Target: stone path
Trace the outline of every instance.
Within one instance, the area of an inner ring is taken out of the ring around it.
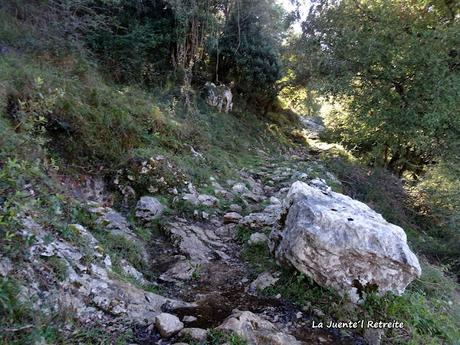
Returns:
[[[135,212],[138,222],[153,231],[153,224],[160,218],[162,226],[147,243],[141,238],[124,215],[112,208],[113,202],[102,180],[85,179],[79,182],[62,178],[61,182],[70,196],[83,202],[95,218],[98,230],[134,245],[146,269],[142,273],[125,259],[118,260],[118,272],[114,269],[110,255],[104,249],[105,244],[94,237],[90,230],[78,224],[69,224],[69,229],[76,234],[81,243],[74,243],[57,238],[50,239],[45,230],[30,218],[23,218],[23,236],[37,239],[28,254],[30,264],[22,273],[25,286],[23,293],[35,299],[37,309],[64,307],[72,309],[83,323],[102,325],[110,334],[129,329],[134,329],[133,344],[175,344],[185,336],[199,342],[205,337],[208,329],[218,328],[237,332],[251,344],[273,344],[280,345],[303,344],[364,344],[363,339],[351,333],[311,329],[311,321],[316,311],[307,309],[303,310],[279,296],[268,298],[257,292],[275,283],[280,277],[276,269],[256,275],[250,265],[241,258],[243,249],[251,251],[252,246],[268,246],[268,234],[281,213],[283,200],[293,182],[304,181],[321,188],[328,188],[326,184],[338,184],[337,179],[305,151],[299,150],[278,161],[268,161],[255,169],[241,171],[239,180],[219,181],[211,179],[207,185],[198,188],[189,183],[187,190],[178,191],[170,213],[164,214],[164,207],[156,198],[144,196],[138,200]],[[47,265],[47,261],[60,262],[70,274],[61,281],[56,281]],[[0,275],[13,269],[8,262],[0,260]],[[178,209],[184,202],[195,212],[182,214]],[[239,227],[249,230],[251,235],[242,242]],[[145,290],[147,286],[158,289],[156,293]]]
[[[266,287],[277,281],[277,272],[267,272],[255,279],[250,268],[241,258],[242,245],[237,238],[237,226],[244,226],[253,232],[252,241],[265,241],[263,231],[271,227],[281,212],[281,203],[293,181],[302,180],[325,185],[323,181],[315,176],[325,168],[299,156],[295,161],[282,164],[278,163],[268,163],[254,170],[241,173],[241,181],[228,181],[224,184],[211,181],[215,195],[225,196],[231,203],[239,199],[242,206],[238,213],[231,210],[237,208],[220,209],[207,219],[188,219],[174,216],[165,223],[162,236],[155,238],[150,249],[150,254],[154,261],[152,267],[159,279],[159,283],[170,298],[196,303],[197,307],[177,309],[173,313],[181,319],[189,318],[193,321],[186,322],[186,327],[205,329],[219,327],[223,329],[232,329],[250,340],[250,344],[365,344],[362,339],[354,335],[341,335],[337,332],[319,331],[311,329],[312,312],[302,310],[281,298],[269,298],[257,295],[255,286]],[[213,199],[195,192],[195,197],[188,194],[184,197],[199,207],[201,199],[211,205],[209,201]],[[308,166],[315,166],[315,174],[308,174]],[[292,165],[304,168],[302,172],[291,167]]]

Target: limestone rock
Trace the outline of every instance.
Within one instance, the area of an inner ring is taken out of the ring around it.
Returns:
[[[138,202],[136,208],[136,217],[137,217],[146,222],[154,220],[160,217],[164,210],[164,206],[156,198],[149,196],[142,196]]]
[[[281,204],[281,202],[277,197],[273,196],[272,196],[269,198],[269,202],[272,204],[277,204],[275,205]]]
[[[252,229],[260,229],[274,225],[279,216],[281,212],[281,205],[277,205],[273,204],[266,207],[262,212],[252,213],[246,216],[241,219],[240,224],[250,227]]]
[[[258,291],[261,291],[270,286],[274,285],[279,279],[279,274],[273,274],[269,272],[263,272],[251,283],[248,289],[249,293],[254,293]]]
[[[248,192],[250,192],[249,191],[245,184],[240,182],[241,183],[237,183],[232,187],[232,191],[237,194],[242,194]]]
[[[183,261],[179,261],[177,262],[159,277],[162,281],[171,282],[175,282],[189,280],[192,278],[198,264],[195,264],[190,261],[187,260]]]
[[[391,291],[397,294],[403,293],[407,285],[421,274],[421,269],[417,258],[407,245],[406,236],[402,228],[385,221],[383,217],[364,204],[340,193],[328,192],[308,185],[302,182],[294,182],[284,202],[284,209],[278,224],[279,228],[272,231],[270,238],[270,246],[278,261],[292,266],[311,277],[320,285],[336,288],[340,294],[348,294],[355,301],[362,296],[362,291],[366,286],[377,287],[380,293]]]
[[[244,194],[243,192],[242,197],[252,202],[257,203],[264,201],[266,198],[265,196],[261,194],[257,194],[251,191],[245,193]]]
[[[95,255],[99,257],[102,257],[102,249],[99,245],[98,241],[86,228],[79,224],[70,224],[68,227],[72,230],[80,235],[85,241],[88,246],[93,250]]]
[[[188,315],[184,316],[182,321],[185,323],[191,323],[197,321],[197,318],[194,316],[193,316]]]
[[[142,284],[146,284],[147,282],[144,278],[143,274],[140,272],[135,268],[127,261],[125,259],[121,259],[120,262],[120,266],[121,270],[125,275],[130,277]]]
[[[182,200],[186,201],[194,205],[198,205],[199,203],[198,199],[198,195],[196,194],[191,193],[187,193],[182,196]]]
[[[236,204],[231,204],[229,207],[230,211],[239,213],[242,214],[240,213],[244,210],[243,209],[240,205]]]
[[[229,212],[224,215],[223,218],[224,223],[228,224],[229,223],[238,223],[241,218],[242,220],[242,216],[239,213],[235,212]]]
[[[23,273],[24,279],[24,294],[28,300],[34,300],[34,308],[44,311],[56,312],[55,308],[62,307],[75,310],[75,316],[84,323],[111,321],[115,318],[129,322],[144,324],[153,318],[166,308],[170,310],[193,307],[195,305],[163,297],[144,290],[110,275],[107,267],[110,260],[108,254],[104,260],[97,258],[87,267],[80,249],[73,244],[57,239],[50,243],[46,240],[47,232],[31,219],[27,219],[23,222],[28,232],[34,235],[35,242],[29,249],[30,264]],[[36,282],[45,279],[43,267],[40,263],[40,257],[44,254],[49,257],[54,256],[59,258],[66,265],[68,276],[61,282],[55,285],[50,284],[49,289],[44,292]]]
[[[205,95],[205,99],[208,105],[216,107],[220,113],[223,109],[227,113],[232,110],[233,105],[232,98],[233,100],[233,95],[229,86],[223,85],[219,85],[217,86],[213,83],[209,81],[205,83],[203,91]]]
[[[102,215],[97,222],[102,225],[106,227],[106,229],[110,231],[115,234],[119,234],[128,237],[135,237],[135,235],[130,229],[128,221],[121,214],[110,208],[105,208],[101,210]]]
[[[322,122],[321,118],[315,117],[300,117],[300,121],[302,125],[307,131],[309,135],[310,138],[315,139],[319,138],[320,133],[324,131],[325,130],[325,126]]]
[[[161,336],[165,338],[168,338],[176,334],[184,328],[184,324],[180,321],[178,317],[174,315],[166,313],[162,313],[157,315],[155,319],[155,325]]]
[[[249,237],[248,244],[251,245],[256,245],[263,244],[268,242],[268,238],[265,234],[256,232],[256,233],[251,234],[250,239]]]
[[[196,206],[203,205],[201,206],[213,207],[217,207],[219,204],[219,199],[213,196],[205,194],[199,194],[187,193],[189,194],[184,194],[182,197],[183,200],[187,201]]]
[[[147,262],[149,258],[149,256],[144,244],[131,229],[127,220],[123,215],[112,209],[107,207],[101,207],[92,209],[92,213],[93,212],[101,216],[96,220],[98,224],[105,227],[106,230],[115,235],[124,237],[124,238],[135,243],[139,249],[143,259]]]
[[[165,230],[169,235],[174,245],[193,262],[197,263],[201,262],[202,263],[207,262],[219,256],[216,251],[220,251],[226,247],[219,237],[215,234],[215,227],[203,227],[198,224],[189,223],[185,220],[177,219],[177,220],[169,223],[165,226]]]
[[[217,207],[219,203],[219,199],[213,196],[204,194],[200,194],[199,196],[198,194],[198,200],[199,204],[204,206],[211,207]]]
[[[270,322],[249,311],[235,311],[232,315],[223,322],[218,328],[222,330],[232,331],[247,341],[249,345],[300,345],[301,343],[293,336],[282,332],[274,325]]]
[[[205,340],[207,336],[207,332],[205,329],[197,328],[185,328],[180,331],[178,335],[179,337],[183,337],[198,341],[203,341]]]
[[[7,257],[0,257],[0,276],[5,277],[13,270],[13,264],[11,260]]]
[[[364,338],[366,341],[368,345],[380,345],[381,343],[382,338],[384,334],[384,330],[380,329],[375,329],[369,328],[364,331]]]

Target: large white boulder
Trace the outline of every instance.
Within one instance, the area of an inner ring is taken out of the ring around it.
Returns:
[[[397,294],[403,293],[407,285],[421,274],[421,269],[417,258],[407,245],[406,235],[402,228],[389,223],[380,215],[364,204],[340,193],[325,191],[302,182],[294,182],[283,204],[283,211],[278,222],[278,228],[274,228],[270,237],[270,247],[279,262],[290,265],[314,279],[320,285],[333,288],[343,295],[347,294],[356,302],[369,289],[377,289],[380,294],[390,291]]]

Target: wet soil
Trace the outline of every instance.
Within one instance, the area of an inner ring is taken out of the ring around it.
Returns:
[[[195,316],[197,320],[186,324],[186,327],[196,327],[206,329],[217,327],[236,309],[261,314],[270,321],[286,329],[299,340],[307,344],[321,344],[365,345],[364,340],[359,336],[351,334],[342,334],[337,330],[329,330],[311,329],[312,316],[302,312],[302,316],[298,318],[299,307],[285,300],[249,294],[246,290],[251,281],[248,268],[239,258],[239,249],[235,243],[235,255],[228,261],[213,261],[204,267],[198,278],[178,284],[172,283],[162,283],[161,286],[168,296],[190,302],[195,302],[198,307],[190,308],[176,309],[172,312],[181,319],[185,316]],[[176,260],[175,255],[179,254],[167,240],[165,236],[157,238],[152,249],[156,251],[155,262],[152,266],[157,276],[166,271]],[[164,342],[154,342],[159,339],[155,333],[151,333],[151,339],[158,339],[153,342],[140,342],[140,344],[168,344]],[[150,339],[147,335],[144,339]]]

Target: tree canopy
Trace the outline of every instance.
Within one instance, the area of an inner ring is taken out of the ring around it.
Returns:
[[[345,110],[343,114],[336,114],[335,123],[342,141],[358,153],[369,156],[371,160],[387,167],[398,174],[408,170],[418,173],[427,164],[434,163],[442,157],[456,153],[460,137],[459,92],[460,79],[459,24],[454,3],[449,1],[402,1],[355,0],[329,1],[317,1],[303,24],[303,33],[298,43],[297,77],[306,82],[315,81],[323,94],[331,97],[343,105]]]

